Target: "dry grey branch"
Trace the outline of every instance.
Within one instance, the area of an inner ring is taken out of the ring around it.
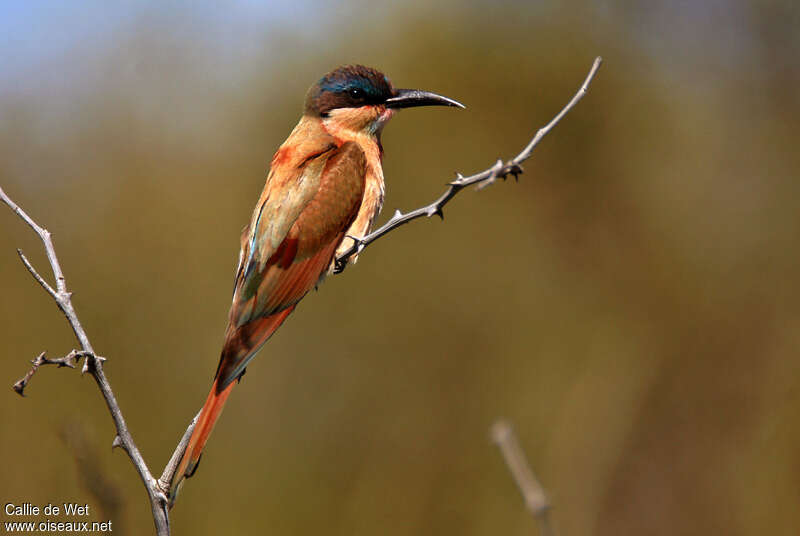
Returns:
[[[361,238],[349,236],[353,242],[351,246],[336,258],[334,273],[340,273],[346,268],[348,259],[364,250],[367,246],[391,231],[409,222],[422,217],[430,217],[436,215],[444,219],[443,208],[455,195],[468,186],[477,185],[477,189],[481,189],[493,183],[499,178],[505,179],[510,175],[516,179],[524,172],[521,163],[530,157],[534,149],[539,143],[584,96],[602,62],[602,57],[597,57],[583,83],[577,92],[564,108],[546,125],[540,129],[529,143],[518,155],[508,162],[504,162],[500,159],[491,167],[479,173],[466,177],[458,173],[455,180],[448,183],[448,187],[440,197],[430,204],[407,213],[403,215],[398,209],[386,223],[376,230]]]
[[[543,488],[531,469],[512,428],[508,422],[500,420],[493,424],[490,430],[492,441],[497,444],[514,479],[523,496],[527,507],[538,522],[542,536],[555,536],[555,532],[550,522],[549,513],[551,506]]]
[[[17,381],[12,387],[20,396],[24,396],[24,390],[30,380],[42,365],[55,365],[59,368],[63,367],[74,368],[80,358],[87,358],[92,354],[89,352],[72,350],[70,353],[63,357],[51,359],[46,357],[46,352],[42,352],[36,358],[31,361],[32,367],[23,378]],[[95,357],[99,359],[104,359],[97,356]]]
[[[159,489],[166,495],[182,456],[188,444],[200,413],[198,412],[189,425],[168,462],[158,481]]]
[[[151,473],[131,435],[110,385],[105,375],[103,367],[104,359],[96,355],[74,309],[71,299],[72,293],[68,292],[65,278],[56,254],[51,235],[46,229],[40,226],[0,188],[0,199],[5,203],[26,223],[37,233],[43,243],[56,283],[55,289],[43,278],[23,254],[19,252],[22,262],[35,279],[52,297],[67,319],[83,350],[72,352],[63,358],[61,366],[74,366],[74,361],[79,355],[84,358],[83,372],[91,375],[100,389],[115,425],[117,433],[114,442],[123,448],[131,460],[145,486],[149,498],[158,536],[165,536],[169,535],[169,525],[166,496]],[[27,375],[13,386],[21,395],[26,384],[40,366],[48,363],[43,353],[33,362],[34,366]],[[74,353],[71,360],[67,358]]]

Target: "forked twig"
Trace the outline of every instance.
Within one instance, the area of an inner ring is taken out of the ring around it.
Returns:
[[[169,524],[166,495],[149,469],[130,433],[115,396],[103,370],[104,358],[96,355],[75,311],[71,301],[72,293],[68,291],[65,278],[57,257],[50,232],[40,226],[5,193],[0,186],[0,199],[34,230],[43,243],[53,274],[56,284],[54,288],[41,276],[22,252],[18,250],[22,262],[34,278],[51,296],[67,319],[83,350],[72,352],[59,360],[48,360],[42,352],[33,362],[33,368],[13,387],[21,395],[26,385],[42,364],[60,364],[60,366],[74,367],[74,362],[79,356],[84,358],[83,372],[91,375],[100,389],[115,425],[116,435],[113,444],[123,448],[131,460],[146,488],[150,501],[155,525],[159,536],[169,536]]]

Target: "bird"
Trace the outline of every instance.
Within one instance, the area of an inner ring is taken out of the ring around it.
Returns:
[[[382,206],[385,192],[382,156],[381,132],[388,121],[401,109],[435,105],[465,108],[459,101],[428,91],[395,88],[388,77],[376,69],[360,65],[343,65],[324,75],[307,92],[301,119],[272,158],[265,185],[248,224],[243,231],[231,305],[222,350],[210,392],[195,422],[195,426],[169,486],[168,501],[171,508],[184,481],[196,471],[204,448],[227,399],[258,351],[287,318],[306,294],[321,283],[334,266],[337,255],[350,247],[369,232]],[[355,262],[357,255],[352,255],[346,262]]]

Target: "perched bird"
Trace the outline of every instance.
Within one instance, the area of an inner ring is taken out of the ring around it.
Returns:
[[[244,229],[225,339],[213,384],[170,486],[169,501],[172,506],[182,480],[194,473],[207,440],[235,383],[260,348],[279,327],[304,296],[321,281],[332,267],[336,254],[352,245],[352,237],[360,238],[367,234],[382,205],[384,194],[381,136],[382,129],[398,109],[432,105],[464,107],[456,101],[431,92],[395,88],[384,74],[372,68],[356,65],[339,67],[324,76],[307,92],[303,117],[273,157],[267,180],[248,226]]]

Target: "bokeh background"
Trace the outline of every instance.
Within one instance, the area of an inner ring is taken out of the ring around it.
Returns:
[[[800,528],[800,284],[800,157],[797,128],[800,123],[800,7],[787,1],[638,2],[416,1],[384,5],[354,0],[343,2],[3,2],[0,6],[0,182],[8,194],[51,230],[81,319],[99,353],[142,453],[157,474],[208,391],[224,328],[241,231],[261,190],[270,156],[297,121],[307,86],[341,63],[358,62],[384,69],[399,86],[431,89],[466,102],[469,110],[430,109],[402,112],[385,131],[386,216],[430,202],[457,170],[468,174],[514,154],[571,98],[597,54],[606,60],[589,94],[537,149],[521,180],[458,196],[439,220],[417,221],[373,245],[352,268],[311,295],[262,351],[226,408],[196,477],[187,483],[172,516],[174,534],[531,534],[537,529],[487,432],[495,417],[509,418],[555,506],[552,518],[562,534],[796,534]],[[4,502],[89,502],[94,520],[112,519],[115,534],[152,534],[152,521],[143,489],[124,453],[111,451],[112,424],[93,381],[69,370],[46,369],[35,377],[24,400],[8,389],[0,390],[0,499]],[[19,263],[14,248],[20,247],[45,271],[43,249],[29,230],[4,207],[0,212],[0,382],[10,387],[40,350],[61,356],[76,345],[63,318]]]

